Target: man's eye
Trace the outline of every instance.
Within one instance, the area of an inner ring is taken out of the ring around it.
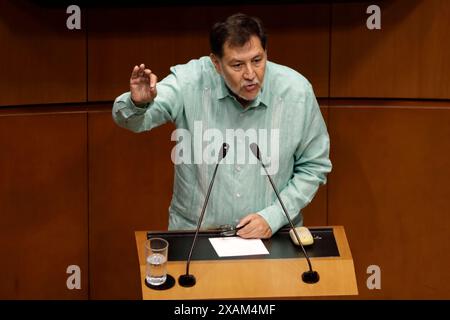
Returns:
[[[234,68],[240,68],[242,64],[235,64],[231,66]]]

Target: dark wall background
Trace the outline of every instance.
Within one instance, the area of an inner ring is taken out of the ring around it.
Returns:
[[[171,198],[173,170],[170,158],[172,125],[165,125],[149,133],[135,134],[117,127],[111,119],[112,100],[127,89],[132,66],[145,61],[162,80],[172,66],[208,53],[208,31],[213,22],[238,11],[261,17],[269,33],[269,59],[293,67],[307,77],[315,88],[331,137],[331,158],[334,166],[327,182],[304,212],[306,225],[344,225],[354,258],[360,297],[366,299],[450,299],[449,255],[450,209],[449,171],[450,163],[450,65],[449,61],[450,3],[444,0],[404,0],[361,2],[335,2],[232,5],[220,4],[129,6],[81,6],[82,30],[66,29],[66,6],[43,4],[37,1],[2,0],[0,4],[0,190],[0,256],[4,257],[0,269],[0,299],[133,299],[141,297],[134,237],[134,230],[167,229],[167,209]],[[381,6],[382,30],[368,30],[366,9],[371,3]],[[381,267],[381,291],[366,288],[367,268],[370,264]],[[80,265],[82,278],[81,290],[67,290],[68,265]]]

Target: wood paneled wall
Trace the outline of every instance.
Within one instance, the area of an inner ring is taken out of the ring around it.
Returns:
[[[381,30],[367,30],[365,20],[368,16],[365,10],[372,2],[352,4],[333,4],[331,44],[330,97],[337,97],[410,98],[415,99],[450,99],[449,77],[450,69],[449,55],[450,51],[450,42],[448,36],[450,29],[450,2],[443,0],[420,1],[397,0],[393,1],[375,1],[379,4],[381,11]]]
[[[306,225],[344,225],[355,262],[360,298],[369,299],[387,298],[450,299],[447,273],[448,257],[449,210],[448,171],[450,155],[450,84],[449,47],[448,43],[450,3],[443,0],[413,1],[399,0],[374,2],[381,7],[381,30],[367,30],[366,25],[368,3],[305,4],[217,6],[92,7],[82,8],[82,31],[66,29],[66,6],[40,7],[37,1],[0,1],[0,41],[5,49],[0,51],[0,106],[17,106],[8,109],[0,107],[0,254],[7,258],[0,268],[6,280],[0,282],[0,299],[132,299],[141,298],[133,231],[167,228],[167,212],[172,190],[173,170],[170,159],[172,125],[166,125],[149,133],[135,134],[115,126],[111,118],[111,100],[128,89],[129,74],[134,64],[145,62],[163,79],[170,66],[208,53],[208,32],[212,22],[238,11],[261,17],[269,33],[268,51],[270,60],[293,67],[307,77],[314,86],[330,133],[333,170],[313,201],[304,211]],[[81,290],[68,290],[66,267],[77,264],[81,269]],[[381,290],[369,290],[366,285],[370,264],[381,267]],[[377,98],[370,100],[342,100],[333,98],[362,98]],[[443,102],[428,102],[420,99],[439,99]]]
[[[66,7],[41,7],[36,2],[21,0],[16,1],[4,0],[0,2],[0,42],[1,46],[0,59],[0,106],[32,104],[82,102],[86,102],[86,66],[86,30],[68,30],[66,26]]]
[[[450,293],[448,267],[450,263],[450,243],[446,240],[450,231],[450,201],[450,189],[448,185],[450,178],[450,144],[447,139],[450,135],[450,103],[440,104],[419,103],[412,105],[396,106],[383,101],[372,105],[357,104],[329,106],[329,128],[332,144],[332,160],[334,168],[329,178],[328,192],[328,221],[330,225],[344,225],[347,233],[355,263],[360,296],[366,298],[403,299],[431,299],[449,297]],[[372,264],[381,268],[381,290],[369,290],[366,285],[367,269]]]
[[[10,114],[2,112],[0,116],[0,254],[2,261],[0,268],[1,277],[0,286],[0,299],[86,299],[88,295],[88,231],[87,164],[86,160],[87,154],[87,123],[85,114],[76,113],[56,114]],[[81,270],[81,288],[76,290],[68,290],[66,283],[68,276],[67,267],[77,265]]]
[[[447,82],[450,64],[447,58],[450,46],[446,40],[450,27],[449,21],[450,5],[446,0],[415,1],[399,0],[378,2],[381,9],[381,30],[368,30],[366,24],[368,3],[306,4],[276,5],[221,6],[122,8],[82,8],[82,30],[68,30],[66,26],[67,15],[63,6],[39,7],[35,2],[6,0],[1,2],[0,38],[7,49],[1,52],[0,105],[16,105],[67,102],[108,101],[126,89],[131,68],[137,63],[146,62],[160,78],[168,75],[168,67],[208,53],[208,31],[213,22],[237,11],[245,12],[262,18],[269,34],[268,53],[271,60],[290,66],[302,73],[313,83],[318,97],[408,98],[417,99],[450,99],[450,90]],[[195,16],[204,17],[200,19],[191,19]]]

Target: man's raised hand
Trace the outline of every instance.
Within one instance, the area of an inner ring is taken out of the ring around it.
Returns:
[[[151,72],[151,70],[145,68],[145,64],[142,64],[139,66],[136,65],[133,69],[130,80],[130,86],[131,98],[133,102],[137,105],[141,105],[152,102],[157,95],[156,86],[157,80],[157,76]]]

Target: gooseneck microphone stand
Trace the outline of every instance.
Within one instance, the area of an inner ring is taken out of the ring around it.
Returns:
[[[196,280],[195,276],[189,273],[189,269],[191,258],[196,242],[199,232],[201,224],[202,223],[206,208],[212,188],[219,165],[221,161],[226,155],[230,146],[226,143],[223,143],[222,147],[219,153],[218,161],[215,167],[212,179],[211,179],[203,207],[199,218],[195,235],[190,250],[187,261],[186,268],[186,273],[178,278],[178,282],[181,286],[186,287],[191,287],[196,284]]]
[[[285,214],[289,222],[291,228],[300,246],[307,261],[309,267],[309,271],[305,271],[302,275],[303,282],[310,284],[318,282],[320,277],[317,271],[313,271],[312,265],[304,247],[300,240],[300,238],[288,213],[282,201],[278,191],[261,158],[259,148],[256,143],[253,143],[249,146],[252,152],[261,164],[273,188]]]

